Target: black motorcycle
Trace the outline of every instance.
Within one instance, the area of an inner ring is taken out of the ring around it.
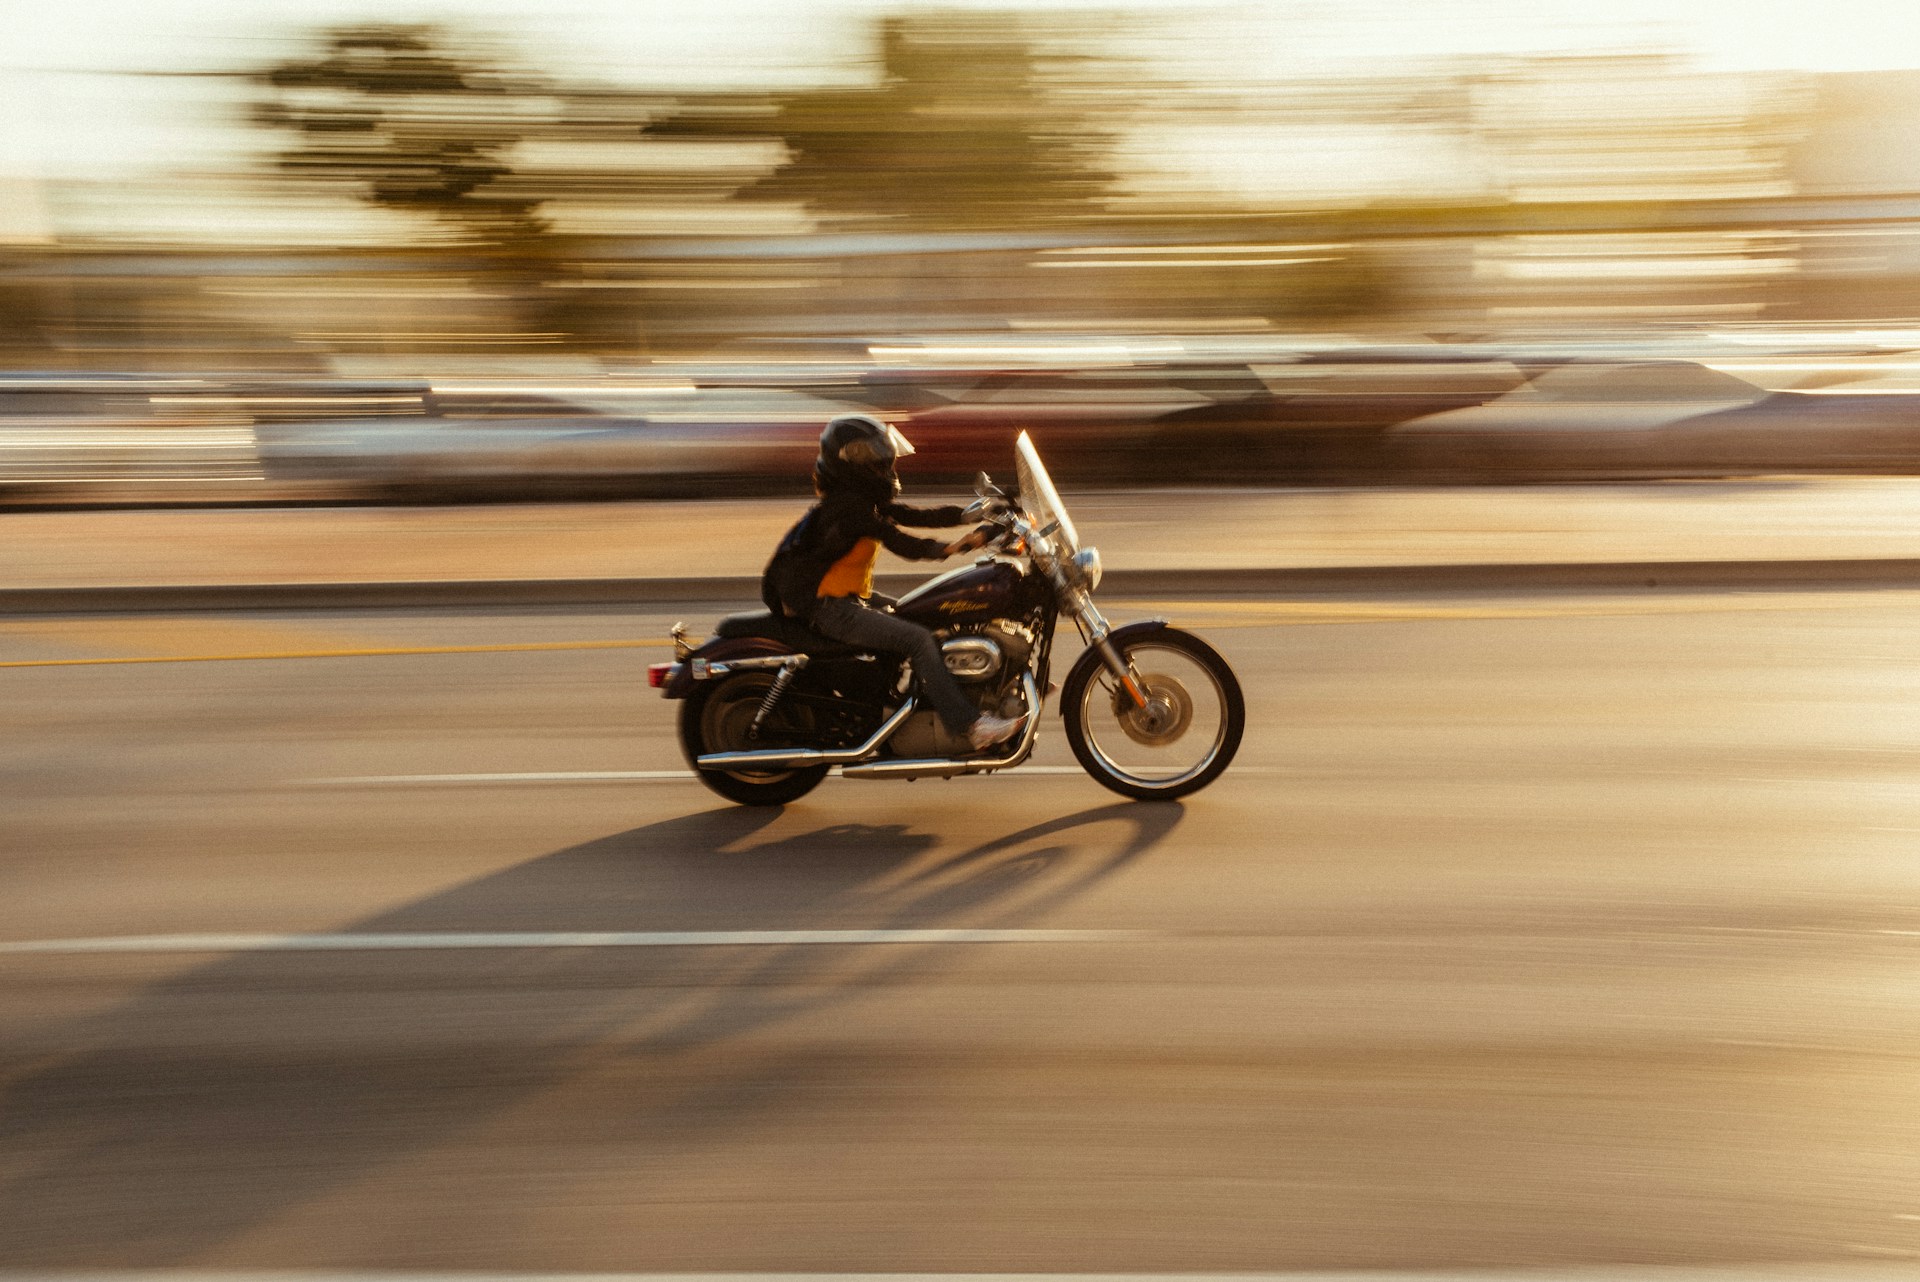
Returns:
[[[1136,799],[1176,799],[1205,787],[1225,771],[1238,749],[1246,723],[1243,695],[1229,664],[1202,639],[1155,619],[1111,629],[1091,600],[1102,576],[1097,549],[1083,547],[1034,445],[1024,431],[1017,440],[1018,500],[1010,500],[981,473],[969,515],[1000,530],[992,550],[971,565],[940,575],[899,600],[892,610],[934,631],[948,670],[975,696],[982,711],[1009,718],[1032,713],[1012,742],[976,753],[917,698],[905,661],[828,639],[793,621],[765,611],[727,616],[697,649],[676,624],[674,661],[649,667],[650,684],[682,703],[678,732],[685,756],[703,783],[728,800],[753,805],[781,805],[809,792],[837,765],[844,777],[906,779],[981,774],[1020,766],[1032,753],[1051,671],[1056,624],[1063,614],[1074,620],[1087,644],[1059,691],[1068,741],[1080,765],[1103,786]]]

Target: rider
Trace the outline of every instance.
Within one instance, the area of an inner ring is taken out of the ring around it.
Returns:
[[[872,594],[872,573],[880,546],[911,560],[938,560],[985,546],[992,534],[981,527],[948,544],[909,535],[898,527],[941,528],[967,524],[970,515],[958,505],[921,509],[897,501],[900,487],[894,461],[915,451],[898,429],[865,414],[834,417],[822,433],[813,476],[819,500],[784,537],[763,574],[762,598],[771,611],[800,620],[826,638],[906,657],[943,723],[978,752],[1006,740],[1021,730],[1025,716],[1010,719],[981,713],[946,668],[931,631],[883,609],[889,602]]]

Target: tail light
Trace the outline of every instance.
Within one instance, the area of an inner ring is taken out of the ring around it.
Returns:
[[[648,683],[650,688],[658,689],[666,687],[674,669],[679,665],[672,663],[655,663],[648,666]]]

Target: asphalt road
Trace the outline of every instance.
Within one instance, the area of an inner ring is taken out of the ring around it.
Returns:
[[[1902,1261],[1920,1255],[1920,664],[1920,593],[1154,602],[1212,637],[1241,670],[1252,723],[1236,769],[1181,806],[1125,803],[1076,773],[1051,717],[1032,770],[991,779],[907,784],[832,780],[781,814],[731,809],[680,774],[670,715],[639,678],[672,614],[303,614],[0,620],[0,707],[0,1264],[0,1268],[351,1268],[408,1270],[1157,1271]],[[193,936],[294,934],[340,945],[301,952]],[[961,942],[902,932],[859,942],[817,931],[997,931]],[[759,932],[689,942],[660,932]]]

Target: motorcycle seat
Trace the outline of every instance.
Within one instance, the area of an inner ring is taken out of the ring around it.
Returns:
[[[763,610],[733,614],[723,617],[715,627],[715,636],[724,639],[757,638],[772,640],[797,652],[820,658],[832,658],[849,656],[863,652],[860,648],[828,638],[814,631],[798,620],[776,615],[770,611]]]

